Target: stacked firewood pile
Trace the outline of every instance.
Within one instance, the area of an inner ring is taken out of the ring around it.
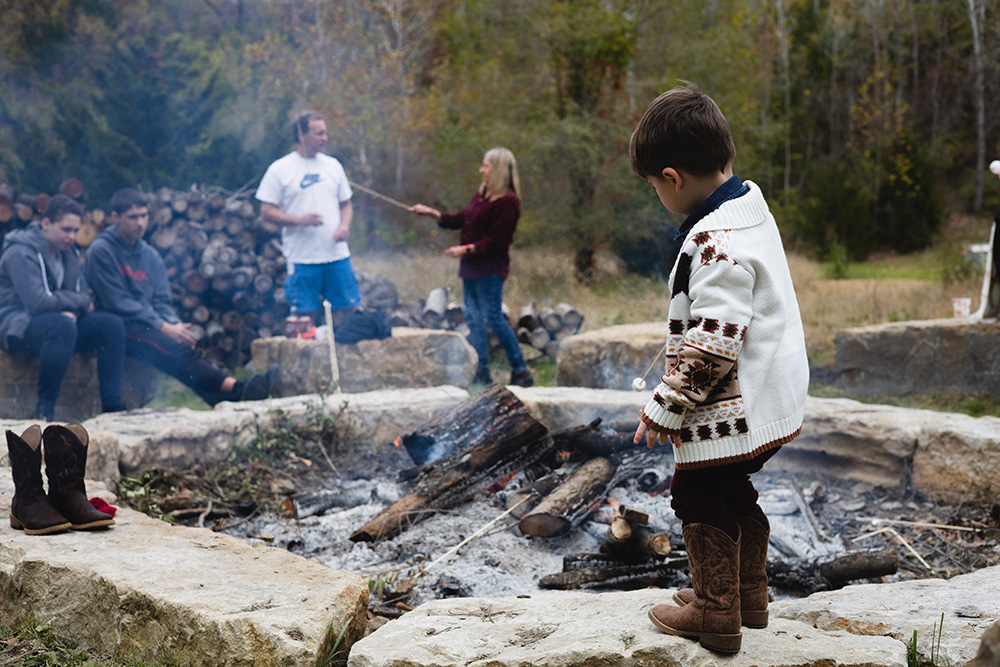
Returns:
[[[555,357],[561,340],[579,332],[585,317],[574,307],[567,303],[560,303],[553,306],[538,306],[534,301],[522,308],[515,322],[507,305],[503,305],[504,316],[515,331],[520,342],[548,356]],[[457,301],[453,285],[432,289],[425,300],[410,304],[396,304],[389,314],[390,325],[451,330],[467,335],[469,330],[464,318],[462,307]],[[490,349],[499,348],[499,342],[491,332]]]
[[[52,196],[46,193],[34,194],[23,192],[18,193],[11,185],[4,183],[0,183],[0,243],[7,232],[27,226],[31,221],[41,219]],[[82,204],[86,205],[86,195],[82,181],[71,178],[64,180],[59,189],[59,193],[68,195]]]

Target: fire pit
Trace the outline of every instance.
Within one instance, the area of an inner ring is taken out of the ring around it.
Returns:
[[[523,509],[510,507],[552,474],[567,482],[595,456],[580,457],[564,448],[568,432],[536,435],[554,440],[553,446],[514,462],[500,454],[488,437],[509,427],[522,436],[530,428],[492,421],[481,403],[491,399],[486,391],[448,414],[434,419],[413,436],[441,435],[450,429],[469,445],[466,449],[443,447],[430,460],[425,449],[415,456],[424,464],[413,468],[401,447],[369,454],[373,460],[354,460],[352,472],[309,490],[298,489],[285,506],[289,517],[259,516],[221,530],[251,540],[265,540],[316,561],[366,576],[373,593],[373,610],[390,618],[426,601],[444,597],[531,595],[542,587],[608,589],[686,585],[688,578],[679,525],[669,506],[668,487],[672,463],[668,447],[651,451],[629,445],[631,432],[608,425],[580,426],[573,438],[589,431],[616,445],[603,452],[614,460],[615,470],[579,517],[571,518],[567,529],[549,537],[526,536]],[[774,598],[798,596],[860,580],[888,581],[928,576],[950,576],[996,563],[998,509],[941,505],[932,498],[903,492],[893,493],[871,485],[788,473],[780,469],[780,453],[770,467],[753,478],[772,524],[768,565]],[[665,537],[672,551],[644,562],[625,564],[607,556],[610,526],[624,514],[623,507],[648,516],[642,530]],[[460,477],[469,483],[456,491],[441,471],[475,457],[478,467],[457,469]],[[431,478],[450,489],[449,494],[432,495]],[[371,475],[377,456],[383,470]],[[603,577],[590,573],[604,566]],[[381,534],[365,530],[380,525]],[[586,576],[571,573],[588,568]],[[500,410],[508,419],[512,410]]]

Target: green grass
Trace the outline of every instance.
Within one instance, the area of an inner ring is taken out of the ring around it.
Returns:
[[[29,617],[23,624],[12,626],[4,624],[0,628],[0,667],[86,667],[169,667],[178,665],[176,660],[168,659],[161,660],[154,665],[140,661],[102,655],[90,650],[82,648],[70,640],[58,636],[47,626],[38,622],[34,617]]]
[[[814,382],[810,384],[809,395],[818,398],[846,398],[867,404],[887,405],[912,409],[919,409],[964,414],[974,417],[991,416],[1000,418],[1000,400],[989,392],[974,394],[943,394],[939,393],[899,396],[881,396],[863,397],[848,395],[841,387]]]

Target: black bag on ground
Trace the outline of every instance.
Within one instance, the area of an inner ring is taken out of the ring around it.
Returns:
[[[347,315],[334,329],[334,338],[337,343],[351,344],[364,340],[381,340],[391,336],[391,328],[384,313],[376,310],[360,310]]]

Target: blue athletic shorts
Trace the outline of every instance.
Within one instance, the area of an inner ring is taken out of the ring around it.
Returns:
[[[288,264],[288,273],[285,283],[286,299],[292,313],[311,313],[322,312],[320,296],[330,301],[333,311],[361,307],[361,292],[348,257],[331,263],[315,264]]]

